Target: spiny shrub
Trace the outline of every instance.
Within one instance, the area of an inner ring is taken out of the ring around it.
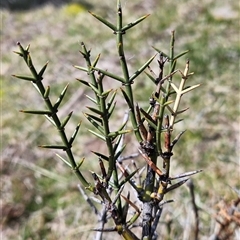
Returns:
[[[72,111],[64,119],[60,118],[58,113],[68,88],[68,85],[64,88],[56,102],[52,101],[50,87],[44,84],[44,74],[48,64],[46,64],[39,70],[35,69],[29,50],[29,45],[25,48],[18,42],[20,51],[15,53],[22,57],[31,72],[31,76],[19,75],[14,76],[32,83],[37,89],[46,105],[46,109],[38,110],[22,110],[22,112],[43,116],[57,129],[62,141],[60,144],[43,145],[39,147],[45,148],[63,150],[63,155],[56,155],[71,169],[80,181],[80,191],[95,210],[96,214],[100,220],[100,225],[92,230],[97,231],[96,239],[101,239],[104,232],[115,231],[125,239],[157,239],[158,235],[156,230],[161,216],[164,204],[168,204],[174,200],[164,200],[165,195],[184,184],[190,176],[200,172],[201,170],[182,173],[172,177],[170,173],[174,147],[185,131],[177,133],[174,131],[177,123],[182,120],[181,115],[189,108],[181,109],[181,100],[188,93],[197,88],[200,84],[191,86],[187,83],[193,74],[189,71],[190,63],[188,59],[183,70],[177,68],[178,59],[184,56],[188,51],[175,54],[174,48],[175,44],[175,37],[174,30],[171,34],[169,54],[154,47],[156,54],[150,58],[130,75],[129,64],[125,56],[124,40],[128,31],[139,24],[150,15],[146,15],[123,26],[123,18],[120,0],[117,0],[117,22],[115,25],[102,17],[90,12],[92,16],[102,23],[114,33],[116,38],[116,52],[118,56],[121,75],[98,67],[100,55],[93,59],[87,46],[82,42],[80,52],[86,63],[86,66],[74,66],[78,69],[86,73],[86,80],[78,79],[79,83],[89,88],[92,94],[86,96],[94,106],[87,107],[87,111],[84,115],[88,121],[92,124],[93,128],[89,129],[89,133],[103,141],[106,147],[107,154],[94,149],[95,160],[99,166],[98,171],[91,171],[92,179],[88,179],[81,169],[85,158],[77,162],[72,148],[81,124],[77,125],[73,134],[69,138],[66,132],[66,127],[72,116]],[[145,102],[144,107],[139,105],[136,101],[135,92],[139,90],[133,87],[138,80],[140,75],[152,82],[153,89],[151,96],[143,96]],[[122,154],[127,145],[132,142],[124,143],[124,135],[133,135],[138,147],[138,161],[143,161],[143,168],[139,169],[133,156],[123,159]],[[120,110],[128,113],[122,125],[118,126],[118,130],[111,130],[115,120],[113,114],[116,110],[117,103],[116,98],[120,94],[125,101],[126,110]],[[92,194],[99,196],[97,202],[101,204],[102,212],[98,211],[93,202],[88,196]],[[116,89],[107,89],[105,79],[110,78],[116,85]],[[157,58],[158,73],[154,73],[149,65]],[[106,223],[112,219],[114,226],[109,228]],[[127,158],[133,159],[131,167],[127,165]],[[133,232],[133,227],[141,229]],[[129,128],[128,119],[131,123]],[[126,189],[125,194],[122,189]]]

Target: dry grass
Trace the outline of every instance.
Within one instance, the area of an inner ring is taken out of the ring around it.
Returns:
[[[53,92],[57,95],[68,81],[70,84],[68,99],[61,114],[68,113],[74,107],[75,118],[69,132],[73,130],[76,122],[83,118],[81,113],[89,102],[83,97],[87,90],[82,88],[74,79],[84,77],[81,73],[73,68],[72,64],[83,65],[84,61],[78,53],[78,41],[84,41],[92,50],[92,56],[102,52],[101,67],[116,71],[117,60],[114,54],[115,45],[110,32],[92,18],[83,7],[79,13],[65,4],[58,8],[46,4],[41,8],[25,12],[9,12],[1,9],[2,24],[1,47],[1,66],[2,136],[1,187],[2,239],[92,239],[94,234],[88,230],[96,225],[97,219],[84,201],[77,188],[77,180],[50,151],[40,150],[35,146],[47,142],[58,141],[52,128],[43,119],[21,114],[17,110],[42,106],[41,100],[28,84],[11,78],[11,74],[27,72],[20,59],[11,52],[17,50],[16,42],[20,41],[23,45],[31,44],[32,56],[36,66],[41,66],[50,59],[49,68],[45,77],[47,82],[53,86]],[[240,189],[239,152],[240,143],[239,134],[239,59],[238,0],[222,4],[212,0],[204,0],[199,4],[189,0],[173,1],[161,1],[161,5],[155,0],[149,1],[127,1],[123,3],[127,21],[147,13],[153,15],[141,25],[141,31],[134,30],[128,35],[127,54],[133,70],[154,53],[151,44],[166,52],[168,47],[170,31],[176,28],[177,50],[190,49],[191,70],[195,72],[194,83],[202,82],[202,87],[186,99],[184,104],[191,106],[185,121],[179,125],[179,130],[189,129],[176,147],[172,169],[172,175],[196,169],[204,169],[203,173],[193,178],[195,186],[195,198],[199,211],[200,230],[199,239],[209,239],[219,226],[216,222],[216,216],[226,225],[230,226],[228,233],[240,222],[234,220],[229,224],[229,220],[239,218],[239,206],[235,206],[235,215],[229,216],[232,201],[237,200],[237,195],[231,188]],[[174,204],[169,204],[164,210],[159,229],[160,239],[192,239],[191,225],[194,219],[190,203],[191,199],[187,187],[182,187],[168,197],[175,200]],[[85,156],[84,172],[95,167],[95,158],[89,153],[93,148],[103,152],[105,147],[86,133],[86,129],[82,128],[75,149],[76,154],[79,158]],[[103,3],[93,0],[93,11],[104,14],[112,20],[115,16],[115,3]],[[151,86],[143,79],[139,79],[136,85],[136,95],[140,103],[146,100],[142,98],[142,89],[151,94]],[[240,235],[239,230],[235,230],[227,239],[237,239]],[[115,120],[121,119],[121,103]],[[130,153],[135,145],[133,144],[125,154]],[[104,238],[113,239],[112,233]],[[221,231],[221,239],[225,239]]]

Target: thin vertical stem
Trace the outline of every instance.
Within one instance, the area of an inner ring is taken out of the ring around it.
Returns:
[[[100,109],[103,114],[102,118],[102,122],[105,134],[106,140],[106,144],[108,148],[109,156],[108,164],[109,162],[109,164],[107,176],[107,182],[111,177],[113,173],[113,177],[114,185],[116,188],[117,193],[119,189],[117,188],[119,187],[117,171],[114,156],[114,152],[113,148],[112,141],[111,137],[108,136],[110,132],[109,122],[108,115],[108,111],[106,107],[106,102],[104,97],[100,97],[99,99]],[[102,82],[103,78],[103,76],[99,76],[98,83],[98,87],[100,94],[101,95],[104,91]]]
[[[90,76],[92,82],[95,87],[98,88],[100,94],[98,95],[95,91],[95,96],[97,101],[99,104],[100,110],[103,114],[102,118],[102,122],[104,130],[106,140],[106,144],[108,148],[109,156],[109,164],[107,177],[107,181],[111,178],[113,171],[114,173],[114,181],[116,185],[115,184],[116,189],[118,185],[118,180],[117,176],[116,167],[114,161],[114,155],[112,143],[110,137],[108,137],[110,130],[108,120],[108,112],[106,106],[105,98],[101,97],[99,97],[104,91],[102,83],[102,78],[103,80],[104,75],[100,75],[98,79],[96,79],[96,77],[93,68],[92,70],[92,65],[89,52],[86,47],[84,43],[82,43],[82,53],[84,57],[87,64],[88,72]]]
[[[162,93],[164,94],[161,96],[160,104],[160,108],[158,118],[159,119],[156,132],[156,141],[157,151],[159,155],[162,155],[161,138],[161,134],[163,125],[163,121],[165,109],[166,106],[164,105],[168,100],[171,88],[170,80],[171,82],[172,78],[172,75],[170,74],[174,72],[176,62],[174,60],[173,62],[174,56],[174,47],[175,37],[174,32],[173,30],[171,34],[170,47],[170,51],[169,56],[170,58],[168,59],[169,63],[169,81],[166,88],[166,93]]]
[[[91,69],[92,65],[90,58],[90,51],[88,51],[84,43],[83,42],[81,43],[82,49],[82,53],[84,57],[87,64],[88,72],[89,75],[92,83],[95,87],[97,87],[97,83],[96,78],[94,72],[95,71]],[[96,99],[99,100],[99,97],[94,91]]]
[[[193,210],[195,219],[194,234],[194,239],[196,240],[198,239],[199,231],[199,217],[198,210],[199,210],[197,205],[196,204],[195,200],[194,185],[193,181],[190,179],[188,182],[187,186],[189,187],[191,199],[192,205]]]
[[[117,29],[116,33],[117,37],[117,48],[120,61],[120,63],[125,81],[124,84],[126,91],[126,93],[129,99],[130,117],[138,143],[139,142],[143,141],[142,140],[137,123],[134,106],[134,99],[131,84],[129,74],[128,68],[124,52],[124,49],[123,36],[125,33],[122,29],[122,11],[121,4],[120,0],[118,0],[117,3],[117,10],[118,14],[117,21]]]

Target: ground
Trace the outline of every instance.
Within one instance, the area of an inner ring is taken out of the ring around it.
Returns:
[[[84,97],[88,90],[78,83],[74,78],[86,78],[84,74],[71,66],[76,65],[84,65],[84,61],[79,51],[82,40],[92,51],[92,57],[101,52],[100,67],[119,73],[114,35],[89,14],[88,9],[114,22],[116,13],[115,2],[101,3],[93,0],[90,5],[75,3],[56,5],[46,4],[40,7],[25,11],[11,11],[1,8],[1,124],[1,151],[2,239],[92,239],[95,233],[88,231],[97,225],[97,219],[79,192],[77,179],[72,173],[55,155],[53,151],[38,149],[38,145],[59,140],[51,126],[45,119],[19,113],[19,109],[31,109],[43,106],[40,98],[29,83],[13,78],[11,74],[29,74],[22,60],[13,52],[18,50],[16,42],[20,41],[23,46],[31,45],[32,58],[36,66],[40,68],[48,60],[49,64],[44,81],[51,86],[53,94],[56,98],[68,82],[70,84],[67,99],[60,114],[65,115],[74,109],[74,117],[68,129],[70,135],[80,120],[87,124],[82,113],[90,102]],[[183,66],[186,59],[190,58],[190,67],[194,74],[189,85],[201,83],[201,87],[184,99],[183,107],[190,106],[183,122],[179,123],[176,131],[187,130],[175,150],[172,165],[172,175],[203,168],[202,173],[193,177],[196,202],[200,210],[200,239],[209,239],[216,228],[215,216],[229,208],[238,197],[235,190],[240,188],[239,149],[240,145],[239,130],[239,57],[240,53],[239,42],[239,3],[233,0],[225,3],[209,0],[204,0],[200,4],[190,0],[172,1],[122,1],[125,22],[129,22],[147,13],[152,15],[131,31],[125,40],[126,54],[132,72],[155,53],[153,46],[168,53],[171,30],[176,30],[176,52],[190,51],[186,58],[179,62],[179,68]],[[191,239],[191,228],[185,227],[193,219],[188,188],[183,186],[167,197],[176,201],[170,205],[167,204],[160,222],[159,239]],[[79,135],[79,139],[74,149],[77,157],[86,159],[82,169],[90,178],[89,170],[97,169],[97,163],[90,151],[96,149],[103,152],[105,146],[87,133],[86,127],[82,127]],[[135,93],[138,102],[144,106],[145,96],[151,95],[152,87],[143,77],[136,80]],[[122,120],[123,111],[120,98],[115,124]],[[137,152],[134,141],[124,154]],[[240,234],[237,230],[227,239],[237,239]],[[106,239],[111,239],[112,235],[106,234]],[[142,88],[147,93],[142,95]]]

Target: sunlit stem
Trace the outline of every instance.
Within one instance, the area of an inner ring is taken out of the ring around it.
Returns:
[[[117,29],[116,33],[117,37],[117,45],[118,53],[122,70],[125,81],[124,85],[126,90],[126,94],[128,95],[129,101],[130,118],[132,123],[137,140],[140,142],[142,141],[142,138],[139,131],[136,119],[134,105],[134,101],[132,89],[130,80],[128,68],[125,57],[124,50],[123,35],[126,33],[122,31],[122,10],[120,0],[118,0],[117,3],[117,11],[118,15],[117,20]]]

